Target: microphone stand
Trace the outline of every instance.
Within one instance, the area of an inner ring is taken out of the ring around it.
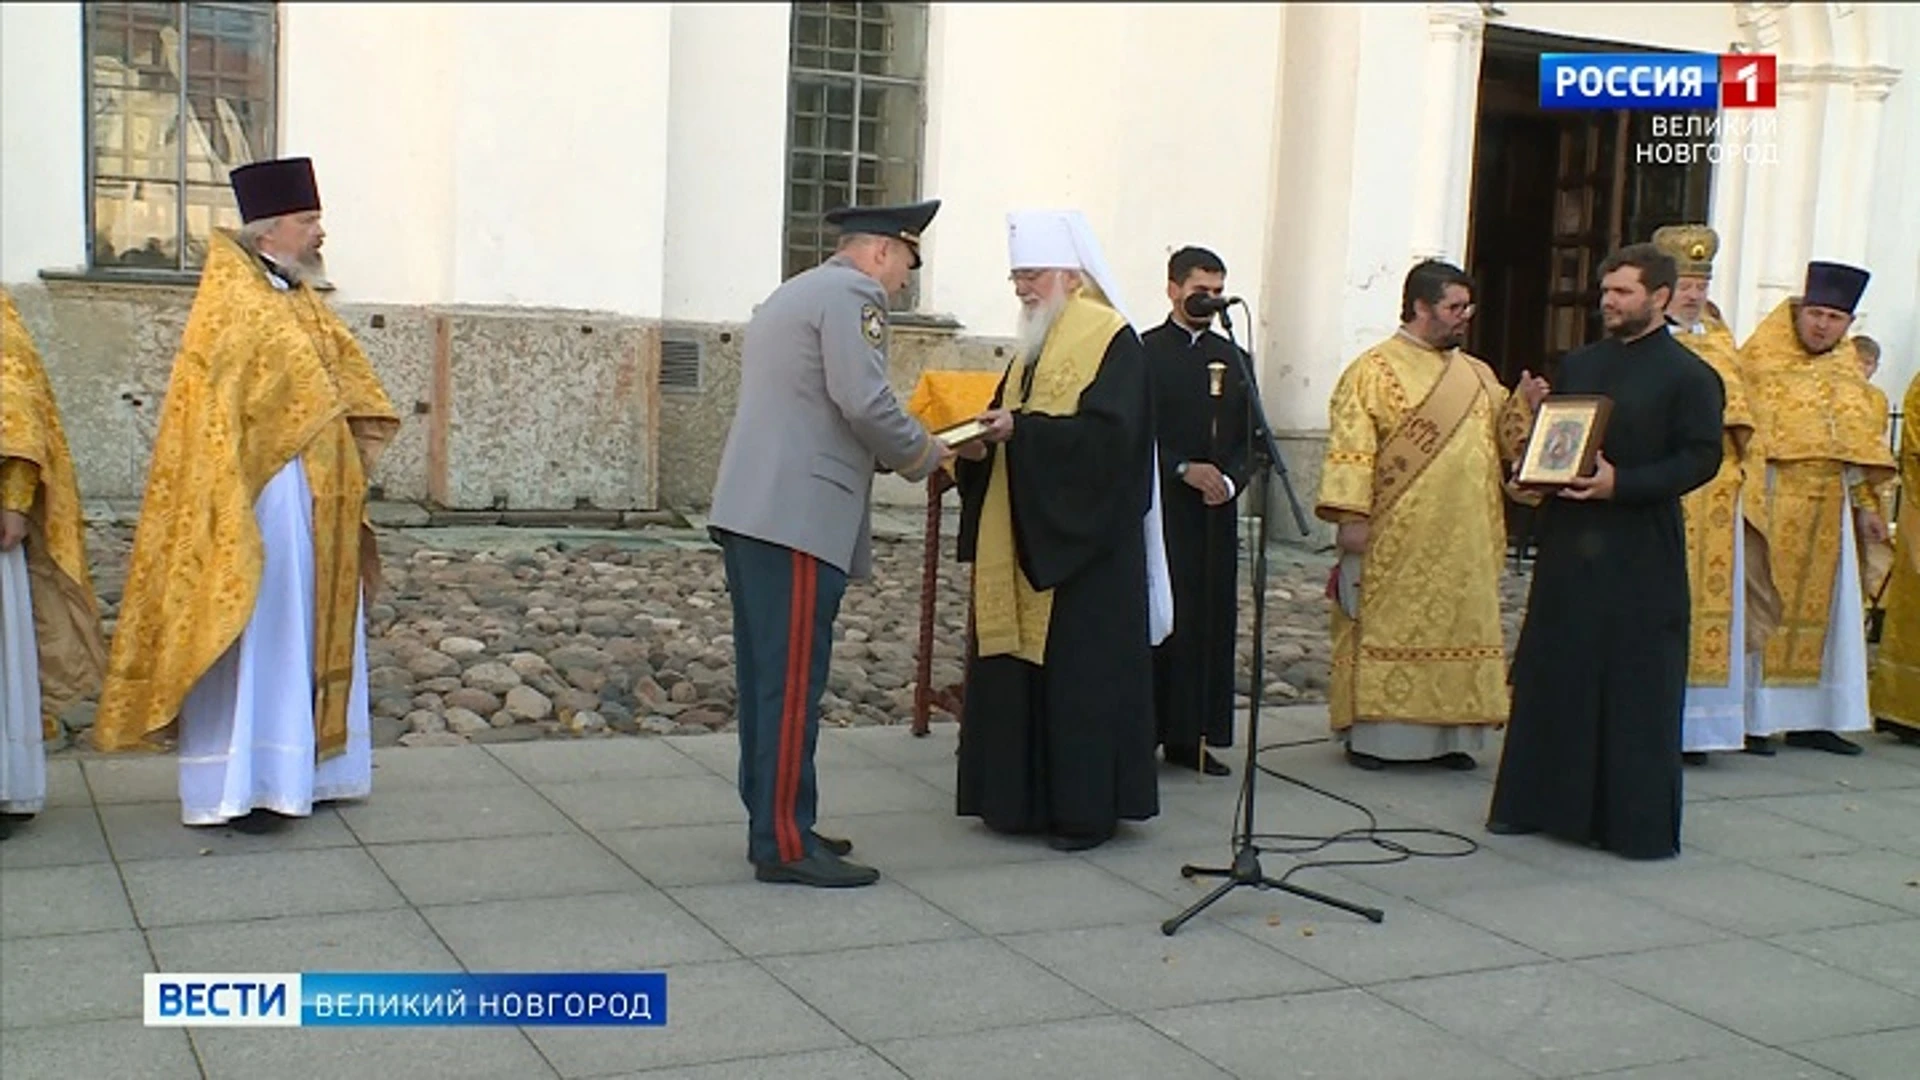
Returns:
[[[1187,909],[1162,924],[1163,935],[1172,936],[1189,920],[1237,887],[1250,887],[1282,891],[1362,916],[1377,924],[1384,920],[1384,912],[1266,876],[1255,839],[1255,795],[1258,774],[1259,710],[1264,691],[1263,665],[1269,530],[1269,473],[1278,473],[1303,537],[1310,535],[1306,518],[1289,481],[1287,468],[1270,431],[1249,353],[1238,346],[1225,308],[1218,312],[1232,347],[1231,351],[1246,388],[1251,464],[1249,475],[1257,487],[1258,529],[1253,561],[1253,639],[1246,761],[1242,782],[1241,817],[1233,843],[1234,852],[1231,867],[1181,866],[1182,877],[1221,877],[1227,880]]]
[[[1217,546],[1214,507],[1204,506],[1204,499],[1201,516],[1204,558],[1202,579],[1204,620],[1201,637],[1201,705],[1197,720],[1198,735],[1195,765],[1197,777],[1204,776],[1207,759],[1206,731],[1211,714],[1214,685],[1214,655],[1218,644],[1215,638],[1217,615],[1215,598]],[[1226,364],[1216,360],[1208,363],[1209,417],[1208,461],[1225,477],[1224,469],[1220,471],[1219,418]],[[1232,668],[1230,661],[1228,668],[1230,684]]]

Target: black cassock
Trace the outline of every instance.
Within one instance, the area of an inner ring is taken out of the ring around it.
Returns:
[[[1628,344],[1612,338],[1574,351],[1563,358],[1555,394],[1605,394],[1613,403],[1602,449],[1617,471],[1611,500],[1575,501],[1551,496],[1536,517],[1538,545],[1527,611],[1512,667],[1513,704],[1489,818],[1491,823],[1538,830],[1635,858],[1659,858],[1678,853],[1682,802],[1682,717],[1688,665],[1690,606],[1680,496],[1713,478],[1721,462],[1724,389],[1716,372],[1661,328]]]
[[[995,455],[1006,454],[1015,545],[1020,566],[1033,588],[1054,590],[1043,666],[1007,655],[979,658],[971,634],[959,751],[957,811],[1005,832],[1045,832],[1095,838],[1111,835],[1118,820],[1145,820],[1158,812],[1143,518],[1148,506],[1152,411],[1145,357],[1137,335],[1129,327],[1115,335],[1072,417],[1018,414],[1011,438],[980,462],[957,461],[956,477],[962,500],[959,559],[973,561],[981,508]],[[1004,380],[993,401],[998,408],[1005,391]]]
[[[1153,390],[1155,432],[1160,454],[1162,518],[1175,610],[1172,635],[1154,650],[1156,736],[1163,747],[1189,753],[1198,748],[1202,735],[1209,747],[1231,747],[1238,554],[1236,522],[1240,497],[1248,486],[1248,402],[1245,381],[1230,340],[1210,330],[1198,336],[1171,319],[1143,335]],[[1218,507],[1206,507],[1201,492],[1187,484],[1176,472],[1181,461],[1213,463],[1232,483],[1236,498]],[[1217,360],[1225,365],[1220,399],[1210,396],[1208,363]]]

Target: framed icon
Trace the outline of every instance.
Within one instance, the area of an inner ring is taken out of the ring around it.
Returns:
[[[1546,489],[1563,487],[1577,477],[1589,475],[1601,446],[1612,403],[1608,397],[1597,395],[1550,395],[1540,404],[1515,482],[1521,488]]]

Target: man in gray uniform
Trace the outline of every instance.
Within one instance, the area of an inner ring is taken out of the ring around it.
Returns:
[[[885,468],[918,482],[951,458],[953,453],[904,410],[888,381],[888,295],[905,287],[910,271],[920,266],[919,239],[940,206],[935,200],[907,206],[846,208],[825,215],[842,232],[838,250],[828,261],[785,282],[758,307],[745,332],[737,409],[722,457],[710,515],[710,530],[722,549],[734,617],[740,757],[738,787],[750,815],[748,853],[759,880],[825,887],[863,886],[878,880],[878,871],[844,859],[852,844],[816,835],[815,754],[820,700],[828,672],[834,620],[848,579],[871,573],[870,490],[876,469]]]

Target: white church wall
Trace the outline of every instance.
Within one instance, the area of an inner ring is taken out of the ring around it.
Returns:
[[[1881,23],[1887,64],[1902,71],[1883,105],[1879,148],[1867,205],[1856,210],[1866,230],[1866,266],[1872,273],[1859,331],[1875,337],[1883,347],[1883,362],[1875,381],[1888,392],[1897,408],[1909,382],[1920,375],[1920,185],[1914,181],[1920,174],[1920,66],[1920,9],[1882,4]]]
[[[31,281],[41,269],[51,267],[77,268],[84,263],[86,226],[81,11],[78,3],[0,4],[0,282]]]
[[[1189,242],[1214,249],[1229,266],[1229,289],[1262,311],[1275,64],[1281,14],[1278,5],[1188,4],[1177,5],[942,4],[933,9],[925,193],[945,200],[926,247],[928,264],[922,273],[923,310],[955,316],[971,334],[1010,334],[1015,312],[1008,277],[1005,214],[1013,209],[1065,207],[1083,210],[1098,235],[1134,319],[1147,327],[1166,315],[1165,268],[1169,253]]]
[[[373,5],[317,3],[285,6],[281,11],[280,153],[312,156],[329,236],[324,253],[343,299],[381,303],[445,303],[455,298],[452,259],[457,193],[453,179],[460,6],[404,3]]]
[[[668,104],[667,187],[662,313],[666,318],[716,322],[741,320],[781,280],[788,101],[789,4],[672,4],[671,90]],[[645,252],[635,247],[630,257],[642,258]]]
[[[1488,19],[1489,25],[1602,41],[1634,43],[1661,50],[1693,51],[1718,54],[1730,51],[1729,45],[1741,38],[1733,3],[1629,3],[1583,4],[1541,2],[1503,3],[1496,5],[1501,13]]]

